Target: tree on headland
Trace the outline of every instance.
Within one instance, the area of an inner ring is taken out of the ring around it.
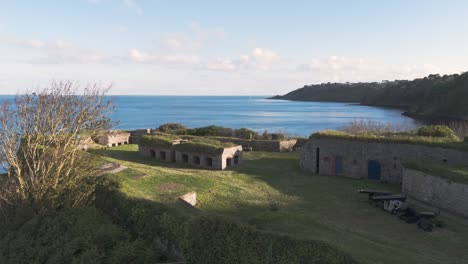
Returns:
[[[108,100],[105,95],[109,88],[103,88],[97,84],[85,86],[83,90],[75,82],[54,82],[50,86],[31,93],[17,95],[14,100],[4,102],[0,107],[0,151],[1,165],[7,173],[0,178],[0,209],[13,209],[18,207],[27,208],[35,214],[45,211],[78,206],[88,204],[94,192],[94,178],[98,173],[98,164],[89,153],[81,151],[80,143],[99,131],[111,129],[112,125],[109,115],[114,109],[112,100]]]

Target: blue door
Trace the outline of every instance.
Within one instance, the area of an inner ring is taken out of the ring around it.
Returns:
[[[368,179],[375,180],[380,180],[381,178],[381,166],[378,160],[370,160],[368,163]]]
[[[343,158],[340,156],[336,156],[335,159],[335,173],[336,175],[340,175],[343,174]]]

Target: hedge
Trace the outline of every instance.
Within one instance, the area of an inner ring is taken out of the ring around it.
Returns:
[[[192,264],[221,263],[225,264],[236,263],[261,263],[268,264],[279,263],[283,264],[296,263],[341,263],[345,264],[358,263],[345,253],[323,242],[317,241],[304,241],[284,236],[262,232],[250,227],[219,216],[187,216],[164,205],[149,201],[130,198],[123,194],[116,188],[101,188],[97,194],[96,206],[113,217],[119,223],[139,237],[158,246],[165,255],[180,261],[187,261]]]

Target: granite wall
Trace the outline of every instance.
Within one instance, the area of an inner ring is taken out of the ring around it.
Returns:
[[[432,206],[446,210],[453,213],[468,217],[468,185],[432,175],[419,171],[405,168],[403,171],[403,176],[402,187],[403,193],[407,194],[409,197],[428,204]]]
[[[422,161],[443,161],[449,164],[468,165],[468,152],[459,150],[423,145],[418,145],[394,143],[383,143],[345,139],[323,138],[320,139],[312,138],[301,148],[300,165],[303,170],[324,175],[341,175],[356,178],[369,178],[371,173],[369,167],[371,163],[379,167],[380,173],[380,180],[393,183],[401,183],[403,172],[403,162],[415,160]]]

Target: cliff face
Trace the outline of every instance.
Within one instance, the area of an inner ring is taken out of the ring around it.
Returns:
[[[279,99],[301,101],[320,101],[347,102],[378,106],[392,107],[406,109],[406,115],[421,119],[453,119],[464,120],[468,119],[468,102],[466,101],[468,97],[468,72],[460,75],[456,74],[452,75],[430,75],[426,77],[409,81],[409,80],[384,81],[379,83],[375,82],[369,83],[326,83],[314,85],[307,85],[282,96],[276,96],[269,99]]]

